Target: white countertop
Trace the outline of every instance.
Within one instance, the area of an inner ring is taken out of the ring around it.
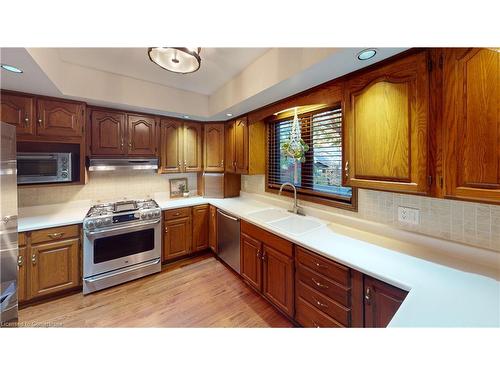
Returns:
[[[269,203],[249,198],[209,199],[198,197],[179,199],[163,199],[155,197],[162,210],[209,203],[232,214],[304,247],[351,267],[359,271],[409,291],[408,295],[389,325],[391,327],[500,327],[500,282],[492,278],[446,266],[406,254],[393,248],[389,249],[360,239],[365,236],[351,233],[347,235],[344,226],[314,218],[326,225],[299,236],[294,236],[257,220],[252,220],[247,216],[251,212],[272,206]],[[89,200],[59,205],[52,205],[21,208],[19,212],[19,232],[65,225],[81,223],[90,206]]]

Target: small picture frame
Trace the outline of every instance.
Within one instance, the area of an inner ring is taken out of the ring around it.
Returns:
[[[188,187],[188,179],[186,178],[178,178],[176,179],[169,179],[170,187],[170,198],[184,197],[183,196],[183,194],[189,190]]]

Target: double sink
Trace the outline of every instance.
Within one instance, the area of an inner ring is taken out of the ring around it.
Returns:
[[[299,236],[324,226],[326,224],[316,220],[291,213],[283,209],[273,208],[266,208],[261,210],[255,211],[247,215],[250,218],[264,223],[295,236]]]

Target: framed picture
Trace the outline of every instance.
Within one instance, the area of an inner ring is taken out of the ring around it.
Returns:
[[[170,187],[170,197],[173,198],[178,197],[182,197],[184,192],[188,192],[188,179],[186,178],[178,178],[176,179],[169,179]]]

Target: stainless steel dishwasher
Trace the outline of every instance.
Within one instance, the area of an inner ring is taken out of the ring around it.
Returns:
[[[240,219],[232,216],[217,208],[217,244],[219,257],[228,265],[240,275]]]

